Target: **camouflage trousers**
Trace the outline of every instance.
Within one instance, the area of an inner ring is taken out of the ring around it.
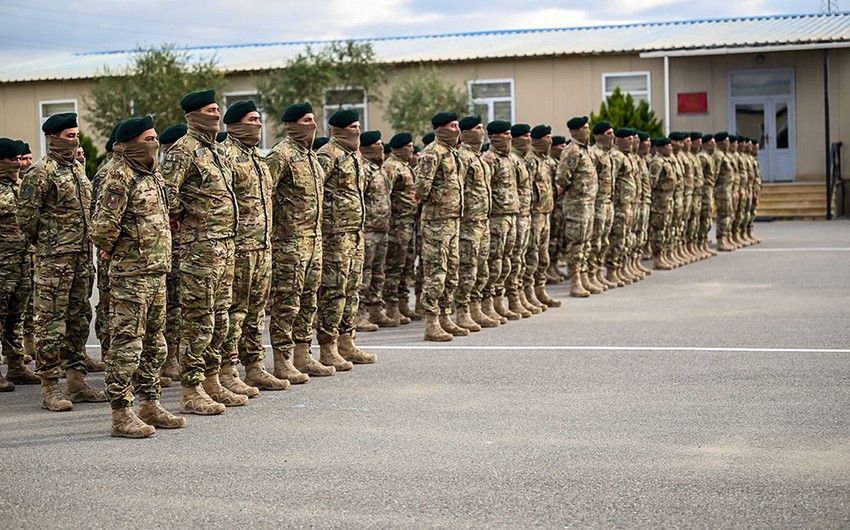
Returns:
[[[650,203],[639,202],[635,205],[638,210],[634,233],[635,239],[635,243],[632,254],[636,257],[640,257],[647,248],[649,237],[649,229]]]
[[[529,246],[531,231],[531,214],[517,214],[516,219],[516,237],[514,247],[510,257],[511,267],[508,277],[505,284],[505,289],[507,294],[513,294],[522,289],[524,273],[526,268],[526,255]]]
[[[695,242],[698,240],[701,221],[702,197],[703,186],[701,182],[695,184],[691,211],[689,217],[687,231],[689,242]]]
[[[364,236],[364,257],[362,277],[362,284],[360,288],[360,298],[365,306],[382,304],[385,281],[385,268],[388,246],[388,232],[365,231]]]
[[[357,313],[359,308],[359,289],[361,284],[364,254],[364,240],[362,231],[323,235],[322,248],[322,263],[321,282],[318,294],[318,313],[319,317],[317,335],[318,343],[323,344],[335,341],[341,333],[347,333],[355,329]]]
[[[410,222],[393,222],[387,237],[387,249],[384,273],[385,278],[382,298],[388,305],[395,304],[400,300],[408,301],[409,291],[408,283],[413,274],[413,263],[415,259],[414,244],[414,224]]]
[[[529,242],[525,260],[526,266],[523,278],[523,287],[527,287],[546,284],[546,271],[549,266],[549,253],[550,223],[549,214],[533,213],[531,217],[531,226]]]
[[[414,291],[418,300],[421,296],[424,283],[423,274],[422,249],[423,241],[421,222],[421,205],[417,215],[417,220],[415,226],[415,236],[411,246],[408,249],[409,264],[408,277],[413,279],[414,285]]]
[[[564,236],[564,246],[569,274],[579,272],[587,272],[588,268],[586,248],[591,237],[595,207],[594,203],[572,202],[565,205]]]
[[[179,351],[181,320],[181,308],[179,295],[180,275],[179,267],[180,263],[179,255],[180,251],[179,247],[175,247],[172,253],[172,266],[171,271],[166,274],[166,313],[165,336],[169,351]]]
[[[98,291],[98,302],[95,307],[95,321],[94,326],[95,334],[101,345],[101,356],[106,361],[110,346],[109,324],[110,318],[109,313],[110,297],[109,260],[105,259],[97,251],[96,256],[96,284]]]
[[[733,200],[731,187],[727,185],[717,185],[715,188],[715,198],[717,213],[716,236],[719,239],[730,234],[733,227]]]
[[[606,265],[610,268],[620,268],[629,255],[631,246],[633,242],[634,206],[633,202],[615,206],[614,219],[610,235],[610,247],[606,259]]]
[[[179,295],[181,306],[180,356],[181,368],[181,381],[184,386],[195,386],[204,381],[205,377],[219,372],[221,361],[221,346],[227,334],[229,323],[228,310],[231,306],[234,269],[234,240],[229,238],[214,240],[196,241],[182,247],[180,259]]]
[[[34,335],[34,315],[33,302],[34,284],[33,280],[34,266],[34,254],[31,252],[27,252],[25,256],[25,260],[28,264],[29,268],[29,279],[28,279],[30,295],[28,300],[23,318],[23,331],[24,335]]]
[[[490,235],[489,220],[485,219],[471,220],[462,219],[460,223],[458,281],[455,297],[455,303],[458,308],[466,308],[470,302],[480,301],[489,276],[488,262],[490,243]]]
[[[758,192],[754,189],[753,189],[751,198],[749,202],[749,214],[747,220],[747,227],[752,229],[757,214],[759,199]]]
[[[595,273],[603,267],[610,244],[609,237],[614,217],[614,211],[613,204],[609,201],[597,202],[594,209],[594,219],[590,242],[588,248],[588,272]]]
[[[317,310],[317,293],[320,287],[322,268],[322,236],[300,236],[294,235],[282,240],[273,241],[272,249],[272,301],[269,333],[273,350],[282,352],[286,358],[291,358],[295,343],[311,343],[313,333],[312,323]]]
[[[92,293],[92,285],[94,278],[94,268],[90,251],[49,256],[38,256],[35,263],[34,280],[34,317],[37,360],[36,375],[45,379],[59,379],[62,370],[73,369],[87,374],[85,362],[86,355],[85,348],[92,316],[92,310],[89,300]]]
[[[254,250],[240,250],[236,252],[232,288],[232,299],[228,314],[229,323],[227,335],[222,346],[222,364],[236,364],[238,359],[244,366],[256,361],[262,361],[265,357],[265,351],[262,341],[265,317],[265,308],[269,298],[272,275],[272,259],[271,248]]]
[[[495,296],[504,296],[506,283],[511,270],[511,258],[516,240],[516,214],[491,215],[490,222],[490,244],[488,258],[489,273],[487,282],[483,292],[483,298],[489,298]]]
[[[121,409],[132,405],[134,388],[141,400],[158,400],[160,396],[160,386],[159,371],[166,358],[167,349],[164,333],[166,309],[165,273],[155,274],[112,277],[111,281],[109,317],[109,329],[111,341],[105,376],[106,394],[112,408]]]
[[[441,311],[445,314],[450,314],[454,306],[454,297],[458,283],[459,253],[459,238],[460,222],[458,218],[453,219],[423,219],[421,224],[422,234],[422,259],[423,281],[421,303],[424,312],[431,315],[438,315]]]
[[[32,296],[30,280],[31,270],[29,259],[23,255],[23,259],[16,263],[5,263],[0,265],[0,333],[2,333],[2,352],[6,359],[20,359],[23,354],[23,322],[25,313]]]
[[[550,232],[549,251],[550,261],[557,264],[564,251],[564,243],[565,241],[563,233],[564,229],[564,210],[561,201],[556,201],[555,207],[550,216]]]
[[[672,221],[672,214],[669,207],[665,207],[661,206],[656,203],[652,207],[649,218],[650,235],[649,236],[652,252],[654,255],[659,253],[663,250],[669,250],[672,246],[669,232]]]
[[[746,227],[749,214],[750,193],[748,187],[742,187],[739,198],[735,215],[734,228],[737,231],[741,231]]]
[[[702,243],[708,242],[710,232],[712,225],[713,195],[714,191],[713,187],[705,186],[703,189],[703,193],[700,212],[700,222],[698,236],[698,240]]]

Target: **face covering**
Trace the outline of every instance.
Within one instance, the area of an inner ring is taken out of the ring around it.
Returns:
[[[497,153],[504,154],[508,154],[511,144],[511,138],[507,136],[491,136],[490,141],[491,145]]]
[[[445,127],[440,127],[435,130],[435,136],[437,141],[448,147],[452,148],[456,147],[459,135],[459,131],[454,131]]]
[[[548,154],[552,144],[552,140],[551,137],[544,137],[542,138],[532,139],[532,146],[535,151],[536,152],[544,155]]]
[[[233,137],[244,144],[250,147],[256,146],[260,142],[262,130],[262,125],[253,123],[245,123],[240,122],[229,124],[227,128],[228,135]]]
[[[531,148],[531,137],[519,137],[517,138],[512,138],[512,147],[516,149],[524,156],[527,155]]]
[[[380,165],[383,161],[383,146],[378,143],[367,146],[361,146],[360,149],[362,156]]]
[[[311,149],[317,127],[316,123],[302,124],[295,122],[285,122],[284,124],[288,137],[290,138],[296,143],[307,149]]]
[[[130,142],[124,143],[116,142],[113,147],[113,151],[120,156],[124,156],[133,166],[148,172],[152,172],[156,169],[158,162],[158,152],[159,146],[158,142]]]
[[[210,140],[210,142],[214,142],[215,137],[219,130],[219,125],[220,117],[198,111],[192,111],[185,115],[186,121],[189,128],[199,131],[207,136]]]
[[[342,128],[331,126],[331,137],[336,139],[338,143],[339,143],[350,151],[357,151],[360,146],[360,131],[357,129]]]
[[[0,160],[0,179],[7,180],[14,182],[18,180],[19,173],[21,166],[21,164],[15,162],[11,162],[6,160]]]
[[[461,142],[472,147],[479,152],[483,144],[484,136],[484,130],[465,130],[460,133]]]
[[[78,139],[71,140],[52,136],[47,138],[48,152],[60,161],[67,165],[73,165],[76,158],[76,151],[79,144]]]
[[[407,163],[409,163],[413,155],[414,151],[413,146],[407,146],[400,148],[393,148],[392,152],[395,156]]]

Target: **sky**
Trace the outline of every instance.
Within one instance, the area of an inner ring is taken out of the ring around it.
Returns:
[[[304,41],[434,34],[494,30],[569,27],[746,16],[808,13],[820,12],[828,2],[842,10],[850,10],[850,0],[734,0],[730,2],[691,0],[546,0],[541,2],[508,0],[250,0],[144,0],[0,0],[0,66],[72,53],[123,50],[163,44],[195,46]]]

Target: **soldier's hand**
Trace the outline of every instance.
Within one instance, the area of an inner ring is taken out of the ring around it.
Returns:
[[[99,253],[102,259],[106,260],[110,260],[111,259],[111,255],[107,253],[107,252],[103,250],[99,250]]]
[[[173,218],[169,220],[169,222],[171,230],[175,232],[179,232],[181,227],[181,224],[179,220]]]

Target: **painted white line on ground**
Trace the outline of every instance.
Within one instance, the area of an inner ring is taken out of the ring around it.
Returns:
[[[747,252],[845,252],[850,251],[850,247],[790,247],[788,248],[753,248],[741,249]]]

